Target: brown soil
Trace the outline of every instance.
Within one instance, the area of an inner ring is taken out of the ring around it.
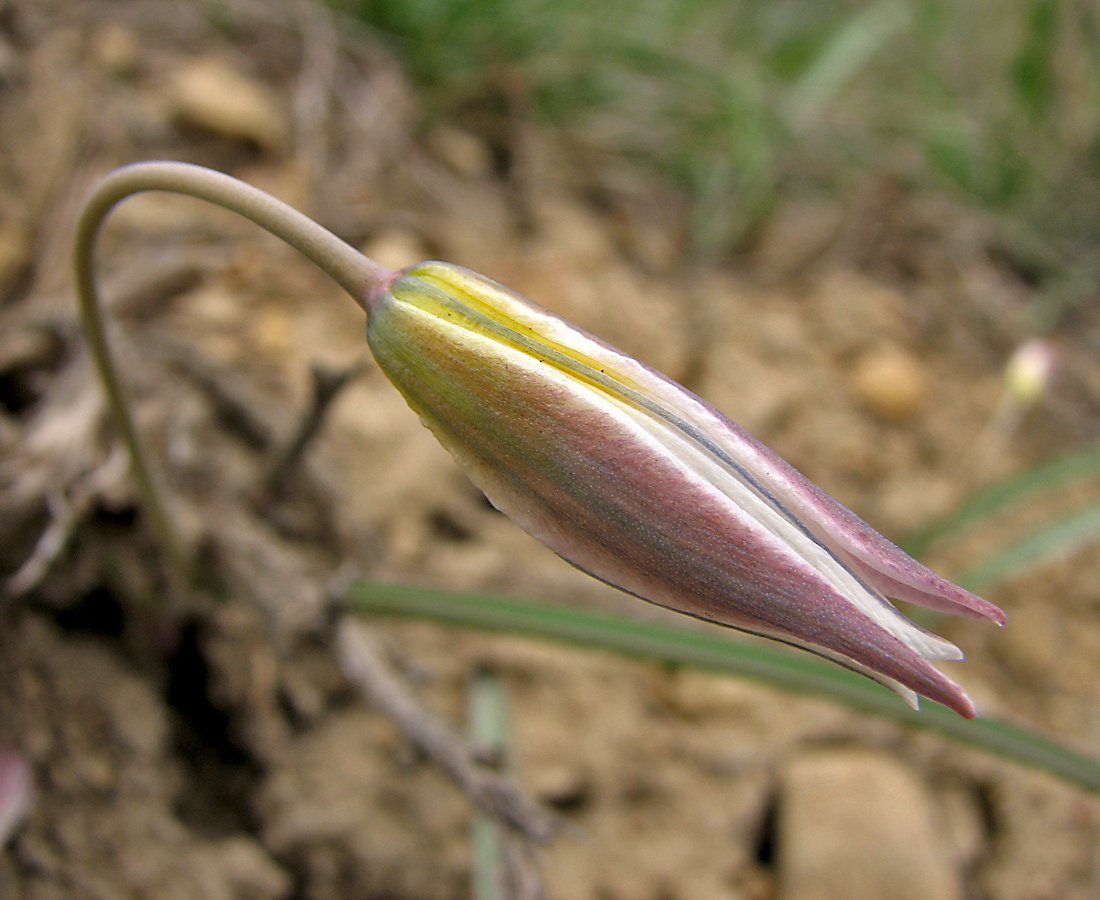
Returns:
[[[449,127],[419,132],[417,99],[393,60],[368,36],[301,4],[7,1],[0,13],[0,571],[28,582],[0,611],[0,744],[16,747],[32,764],[36,797],[27,822],[0,852],[0,896],[15,898],[450,898],[470,895],[469,805],[459,791],[346,685],[326,642],[327,586],[348,575],[500,591],[650,615],[651,611],[574,571],[490,509],[366,356],[362,313],[308,264],[239,220],[189,201],[147,194],[119,208],[101,243],[102,275],[138,417],[186,518],[204,538],[205,599],[172,600],[78,335],[66,256],[76,204],[95,177],[128,160],[172,157],[216,166],[277,193],[391,265],[439,256],[491,274],[690,385],[891,536],[923,525],[981,485],[1095,436],[1100,423],[1099,324],[1094,309],[1074,313],[1055,337],[1060,373],[1045,399],[1014,423],[999,417],[1005,360],[1029,335],[1030,288],[981,220],[942,201],[912,197],[875,172],[848,198],[785,202],[737,266],[688,267],[683,256],[680,201],[636,174],[598,170],[536,126],[514,118],[476,135]],[[1100,813],[1094,800],[1045,776],[830,705],[757,686],[506,638],[382,620],[371,624],[429,709],[461,727],[470,675],[490,665],[508,690],[514,767],[525,788],[557,809],[563,827],[536,856],[550,898],[795,898],[798,772],[821,753],[871,752],[902,770],[928,805],[935,854],[960,896],[1001,900],[1097,897]],[[952,670],[986,711],[1027,723],[1089,752],[1100,734],[1100,555],[1093,549],[1032,571],[989,594],[1010,616],[1004,631],[969,621],[936,624],[970,656]],[[302,462],[272,493],[257,481],[308,404],[313,366],[363,369],[342,392]],[[49,527],[70,520],[60,551],[30,579],[23,567]],[[948,573],[975,559],[998,535],[985,533],[932,559]],[[833,867],[858,869],[886,851],[871,836]]]

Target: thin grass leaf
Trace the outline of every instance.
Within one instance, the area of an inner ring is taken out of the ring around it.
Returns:
[[[926,554],[931,545],[940,539],[968,528],[976,527],[998,515],[1005,509],[1037,495],[1051,492],[1075,481],[1100,477],[1100,444],[1037,465],[972,495],[949,513],[931,525],[899,541],[899,545],[912,556],[919,558]]]
[[[804,129],[836,96],[844,87],[888,41],[904,29],[911,22],[907,6],[895,0],[882,0],[876,4],[859,11],[833,35],[832,39],[795,87],[786,104],[788,119],[796,130]]]
[[[826,697],[857,710],[944,735],[949,738],[1024,765],[1040,768],[1091,793],[1100,793],[1100,762],[1018,726],[992,719],[965,720],[940,705],[929,702],[921,712],[910,709],[888,691],[862,677],[804,654],[789,653],[785,648],[747,642],[721,630],[658,625],[539,602],[449,590],[356,581],[348,589],[348,606],[359,613],[428,619],[447,624],[561,642],[629,656],[751,678],[779,688]]]
[[[999,551],[980,563],[966,570],[956,579],[959,584],[976,591],[985,589],[1026,569],[1051,559],[1066,555],[1091,542],[1100,539],[1100,504],[1079,510],[1029,534]]]

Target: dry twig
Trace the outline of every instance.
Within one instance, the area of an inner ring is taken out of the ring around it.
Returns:
[[[354,365],[336,370],[315,363],[311,368],[312,384],[311,400],[290,438],[281,450],[275,454],[260,481],[262,494],[277,495],[287,477],[298,464],[306,448],[319,431],[329,408],[344,386],[363,370],[365,362],[361,361]]]
[[[446,772],[481,811],[531,840],[544,841],[552,834],[552,819],[512,781],[477,762],[475,753],[466,742],[420,706],[399,677],[384,660],[384,655],[376,640],[364,627],[346,617],[337,624],[336,641],[337,658],[345,674],[369,700],[383,710],[415,745]]]
[[[22,596],[35,588],[43,579],[102,495],[115,489],[125,479],[128,469],[128,460],[124,448],[118,445],[103,464],[73,488],[71,495],[66,497],[59,492],[48,494],[46,499],[52,515],[51,522],[41,534],[32,553],[4,585],[5,594],[14,597]]]

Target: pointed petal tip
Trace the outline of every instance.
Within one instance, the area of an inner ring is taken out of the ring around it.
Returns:
[[[958,586],[954,586],[963,597],[962,604],[966,607],[960,612],[993,621],[999,626],[1003,626],[1006,621],[1006,616],[1003,610],[994,604]]]
[[[988,619],[1002,626],[1007,618],[999,607],[944,577],[906,554],[868,526],[859,536],[862,545],[849,544],[844,548],[848,559],[859,573],[885,596],[944,614]]]
[[[977,716],[977,710],[969,695],[956,683],[936,669],[929,667],[928,673],[932,677],[922,683],[912,682],[902,683],[890,678],[871,676],[892,690],[909,706],[915,711],[919,711],[922,696],[938,703],[955,712],[963,718],[972,719]]]
[[[933,698],[966,719],[974,719],[977,715],[977,709],[969,696],[959,685],[949,681],[950,688],[946,695]]]
[[[969,719],[974,719],[978,715],[977,710],[970,698],[964,694],[965,704],[951,707],[964,718]]]
[[[966,594],[966,602],[965,607],[961,606],[948,612],[955,615],[963,615],[973,618],[981,618],[991,621],[999,626],[1004,626],[1006,622],[1006,615],[1002,609],[994,604],[959,588],[959,590]]]

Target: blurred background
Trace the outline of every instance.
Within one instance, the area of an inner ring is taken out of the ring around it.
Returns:
[[[0,0],[0,748],[30,766],[34,802],[0,784],[0,895],[16,898],[463,898],[478,884],[468,802],[390,720],[354,696],[328,645],[333,593],[350,578],[509,593],[659,620],[658,612],[585,578],[519,532],[471,487],[368,358],[361,311],[293,252],[218,209],[153,193],[126,201],[100,241],[101,278],[134,408],[201,557],[202,596],[174,598],[79,336],[68,266],[72,219],[93,180],[125,162],[162,157],[212,165],[275,193],[389,266],[443,257],[504,282],[688,385],[921,560],[1006,608],[1009,626],[921,618],[968,652],[951,670],[985,712],[1034,728],[1090,755],[1100,750],[1100,7],[1088,2],[610,0],[598,6],[578,0],[203,0]],[[462,732],[475,674],[491,670],[507,700],[507,752],[519,783],[560,817],[559,833],[533,856],[548,897],[602,900],[1019,899],[1100,897],[1100,807],[1082,790],[937,737],[761,685],[510,638],[378,618],[366,621],[424,706]],[[299,456],[283,454],[312,411],[321,424]]]

